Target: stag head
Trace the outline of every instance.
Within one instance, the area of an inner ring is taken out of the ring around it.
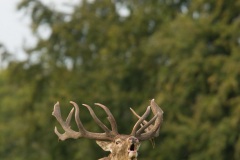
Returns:
[[[83,104],[89,111],[94,120],[104,131],[103,133],[98,133],[87,131],[84,127],[79,117],[79,109],[78,105],[74,102],[70,102],[74,107],[70,112],[65,122],[63,119],[61,115],[59,103],[57,102],[54,106],[54,110],[52,114],[57,120],[66,133],[60,134],[55,126],[55,132],[60,140],[64,141],[65,140],[71,138],[75,139],[82,138],[94,139],[99,146],[105,151],[109,151],[111,152],[109,156],[98,160],[137,160],[138,154],[138,150],[140,146],[140,142],[147,140],[151,140],[159,135],[160,126],[162,122],[163,118],[163,112],[161,108],[155,103],[154,99],[152,99],[144,114],[140,116],[132,109],[130,108],[133,113],[138,119],[132,130],[132,132],[128,135],[119,134],[117,129],[117,125],[115,120],[112,114],[109,109],[105,106],[99,103],[95,103],[95,105],[101,107],[106,113],[111,126],[111,130],[107,127],[100,121],[91,107],[85,104]],[[71,119],[74,112],[75,108],[75,120],[78,127],[79,131],[75,131],[71,129],[70,124]],[[151,109],[154,115],[149,121],[145,121],[150,112]]]

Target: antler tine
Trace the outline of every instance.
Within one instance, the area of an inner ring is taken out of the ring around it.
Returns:
[[[108,108],[104,105],[99,103],[96,103],[94,104],[102,108],[103,110],[104,108],[104,110],[108,116],[108,118],[107,116],[108,120],[110,123],[112,130],[113,134],[118,134],[117,124],[115,118],[114,117]]]
[[[161,115],[160,119],[160,123],[163,121],[163,113],[164,113],[162,109],[156,104],[154,99],[152,99],[150,103],[151,108],[154,115],[157,115],[155,114],[160,113],[160,117]],[[157,137],[159,135],[160,127],[159,127],[154,136]],[[161,124],[158,125],[160,126]]]
[[[142,125],[142,126],[136,133],[136,135],[140,135],[142,132],[143,131],[149,127],[151,125],[152,125],[153,122],[157,119],[158,115],[157,113],[151,120],[144,125]]]
[[[92,108],[88,105],[84,104],[81,104],[84,106],[88,109],[95,122],[107,133],[111,132],[99,119],[96,115]]]
[[[161,122],[162,122],[160,118],[161,116],[160,112],[159,114],[158,112],[156,116],[157,116],[154,126],[148,131],[149,132],[143,133],[138,137],[140,141],[151,139],[152,137],[156,137],[156,133],[159,129]]]
[[[83,125],[79,117],[79,107],[75,102],[71,101],[69,102],[74,106],[76,111],[75,112],[75,120],[77,124],[79,131],[80,132],[86,132],[86,130]]]
[[[150,107],[149,105],[142,117],[139,118],[139,119],[134,126],[132,131],[131,134],[131,135],[135,136],[136,134],[137,129],[142,122],[146,119],[150,112]]]
[[[55,116],[55,117],[65,131],[65,133],[61,134],[58,132],[56,125],[54,130],[57,135],[58,135],[59,139],[63,141],[64,140],[68,138],[72,138],[76,139],[80,137],[81,135],[81,133],[79,132],[73,131],[70,126],[69,124],[70,124],[71,119],[74,109],[74,108],[71,110],[66,120],[66,121],[65,123],[63,119],[62,118],[60,108],[59,102],[57,102],[54,106],[54,111],[53,109],[52,115]]]
[[[141,128],[136,132],[139,133],[143,131],[144,129],[146,133],[147,132],[154,126],[151,124],[151,123],[145,120],[144,120],[141,125],[141,127],[145,127],[143,129]],[[140,116],[139,116],[131,107],[130,109],[135,116],[139,119],[142,117]],[[153,121],[156,120],[155,115],[152,119]]]
[[[66,120],[66,124],[69,126],[71,121],[73,112],[74,112],[74,108],[73,107],[69,114]]]
[[[135,116],[139,119],[142,117],[140,116],[139,116],[131,107],[130,109]],[[148,121],[144,120],[141,125],[148,123],[146,122]]]
[[[140,140],[145,140],[150,139],[159,135],[159,131],[161,123],[163,119],[163,112],[161,108],[155,103],[154,99],[152,99],[150,103],[150,106],[152,111],[154,115],[154,116],[149,122],[145,120],[141,122],[144,124],[140,126],[142,127],[137,131],[136,130],[136,135],[139,139]],[[139,122],[142,117],[140,117],[132,108],[131,110],[135,116],[139,118],[139,120],[138,120]],[[145,133],[142,132],[145,131]],[[153,124],[154,122],[154,126]]]
[[[150,103],[151,108],[154,114],[156,114],[158,112],[162,114],[164,113],[162,109],[156,104],[154,99],[152,99]]]

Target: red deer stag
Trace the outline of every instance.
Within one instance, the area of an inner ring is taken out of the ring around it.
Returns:
[[[159,131],[163,118],[163,112],[161,108],[157,105],[153,99],[150,103],[145,112],[141,117],[131,109],[134,115],[138,117],[138,120],[134,126],[132,130],[131,134],[127,135],[119,134],[117,129],[117,125],[115,120],[112,114],[108,108],[102,104],[96,103],[95,104],[103,109],[106,113],[111,126],[111,130],[104,125],[98,118],[91,107],[85,104],[83,104],[89,111],[94,120],[104,131],[103,133],[96,133],[88,131],[85,129],[79,117],[79,109],[78,105],[74,102],[70,102],[74,107],[70,112],[65,122],[61,116],[60,107],[58,102],[55,104],[53,113],[52,114],[57,120],[60,124],[65,132],[66,133],[60,134],[55,126],[55,132],[60,140],[64,141],[66,139],[71,138],[75,139],[82,138],[87,138],[96,140],[96,143],[105,151],[109,151],[111,152],[109,156],[98,160],[137,160],[138,150],[140,146],[140,142],[146,140],[150,140],[155,137],[159,136]],[[70,124],[71,118],[74,111],[75,107],[75,120],[79,131],[75,131],[71,129]],[[150,113],[150,108],[155,116],[148,121],[145,120]]]

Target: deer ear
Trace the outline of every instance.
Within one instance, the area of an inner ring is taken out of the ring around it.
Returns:
[[[104,141],[98,141],[97,139],[96,143],[105,151],[109,151],[112,152],[112,147],[113,143],[112,142]]]

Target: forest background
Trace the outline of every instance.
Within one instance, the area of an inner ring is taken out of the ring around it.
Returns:
[[[0,45],[3,61],[9,65],[0,69],[0,159],[9,160],[30,160],[34,159],[55,160],[76,159],[93,160],[108,155],[94,141],[85,139],[60,142],[53,131],[54,126],[58,125],[56,120],[51,114],[55,103],[59,101],[65,118],[71,107],[68,101],[72,100],[80,104],[85,103],[91,105],[96,101],[109,107],[117,120],[120,133],[129,134],[136,120],[130,112],[129,107],[133,108],[139,113],[143,113],[152,97],[164,111],[164,120],[159,137],[155,139],[156,145],[153,150],[150,142],[144,142],[140,149],[139,159],[178,160],[240,160],[240,34],[240,0],[138,0],[129,1],[119,0],[104,0],[82,1],[77,5],[75,5],[72,13],[66,13],[54,10],[37,0],[23,0],[18,6],[19,11],[26,12],[26,16],[31,16],[31,29],[37,40],[37,44],[32,47],[26,47],[27,59],[23,61],[15,61],[11,60],[12,53],[8,52],[3,45]],[[99,130],[86,109],[81,107],[81,119],[86,127],[90,130]],[[42,37],[40,31],[43,26],[51,31],[49,37]],[[106,121],[106,115],[99,111],[98,116]]]

